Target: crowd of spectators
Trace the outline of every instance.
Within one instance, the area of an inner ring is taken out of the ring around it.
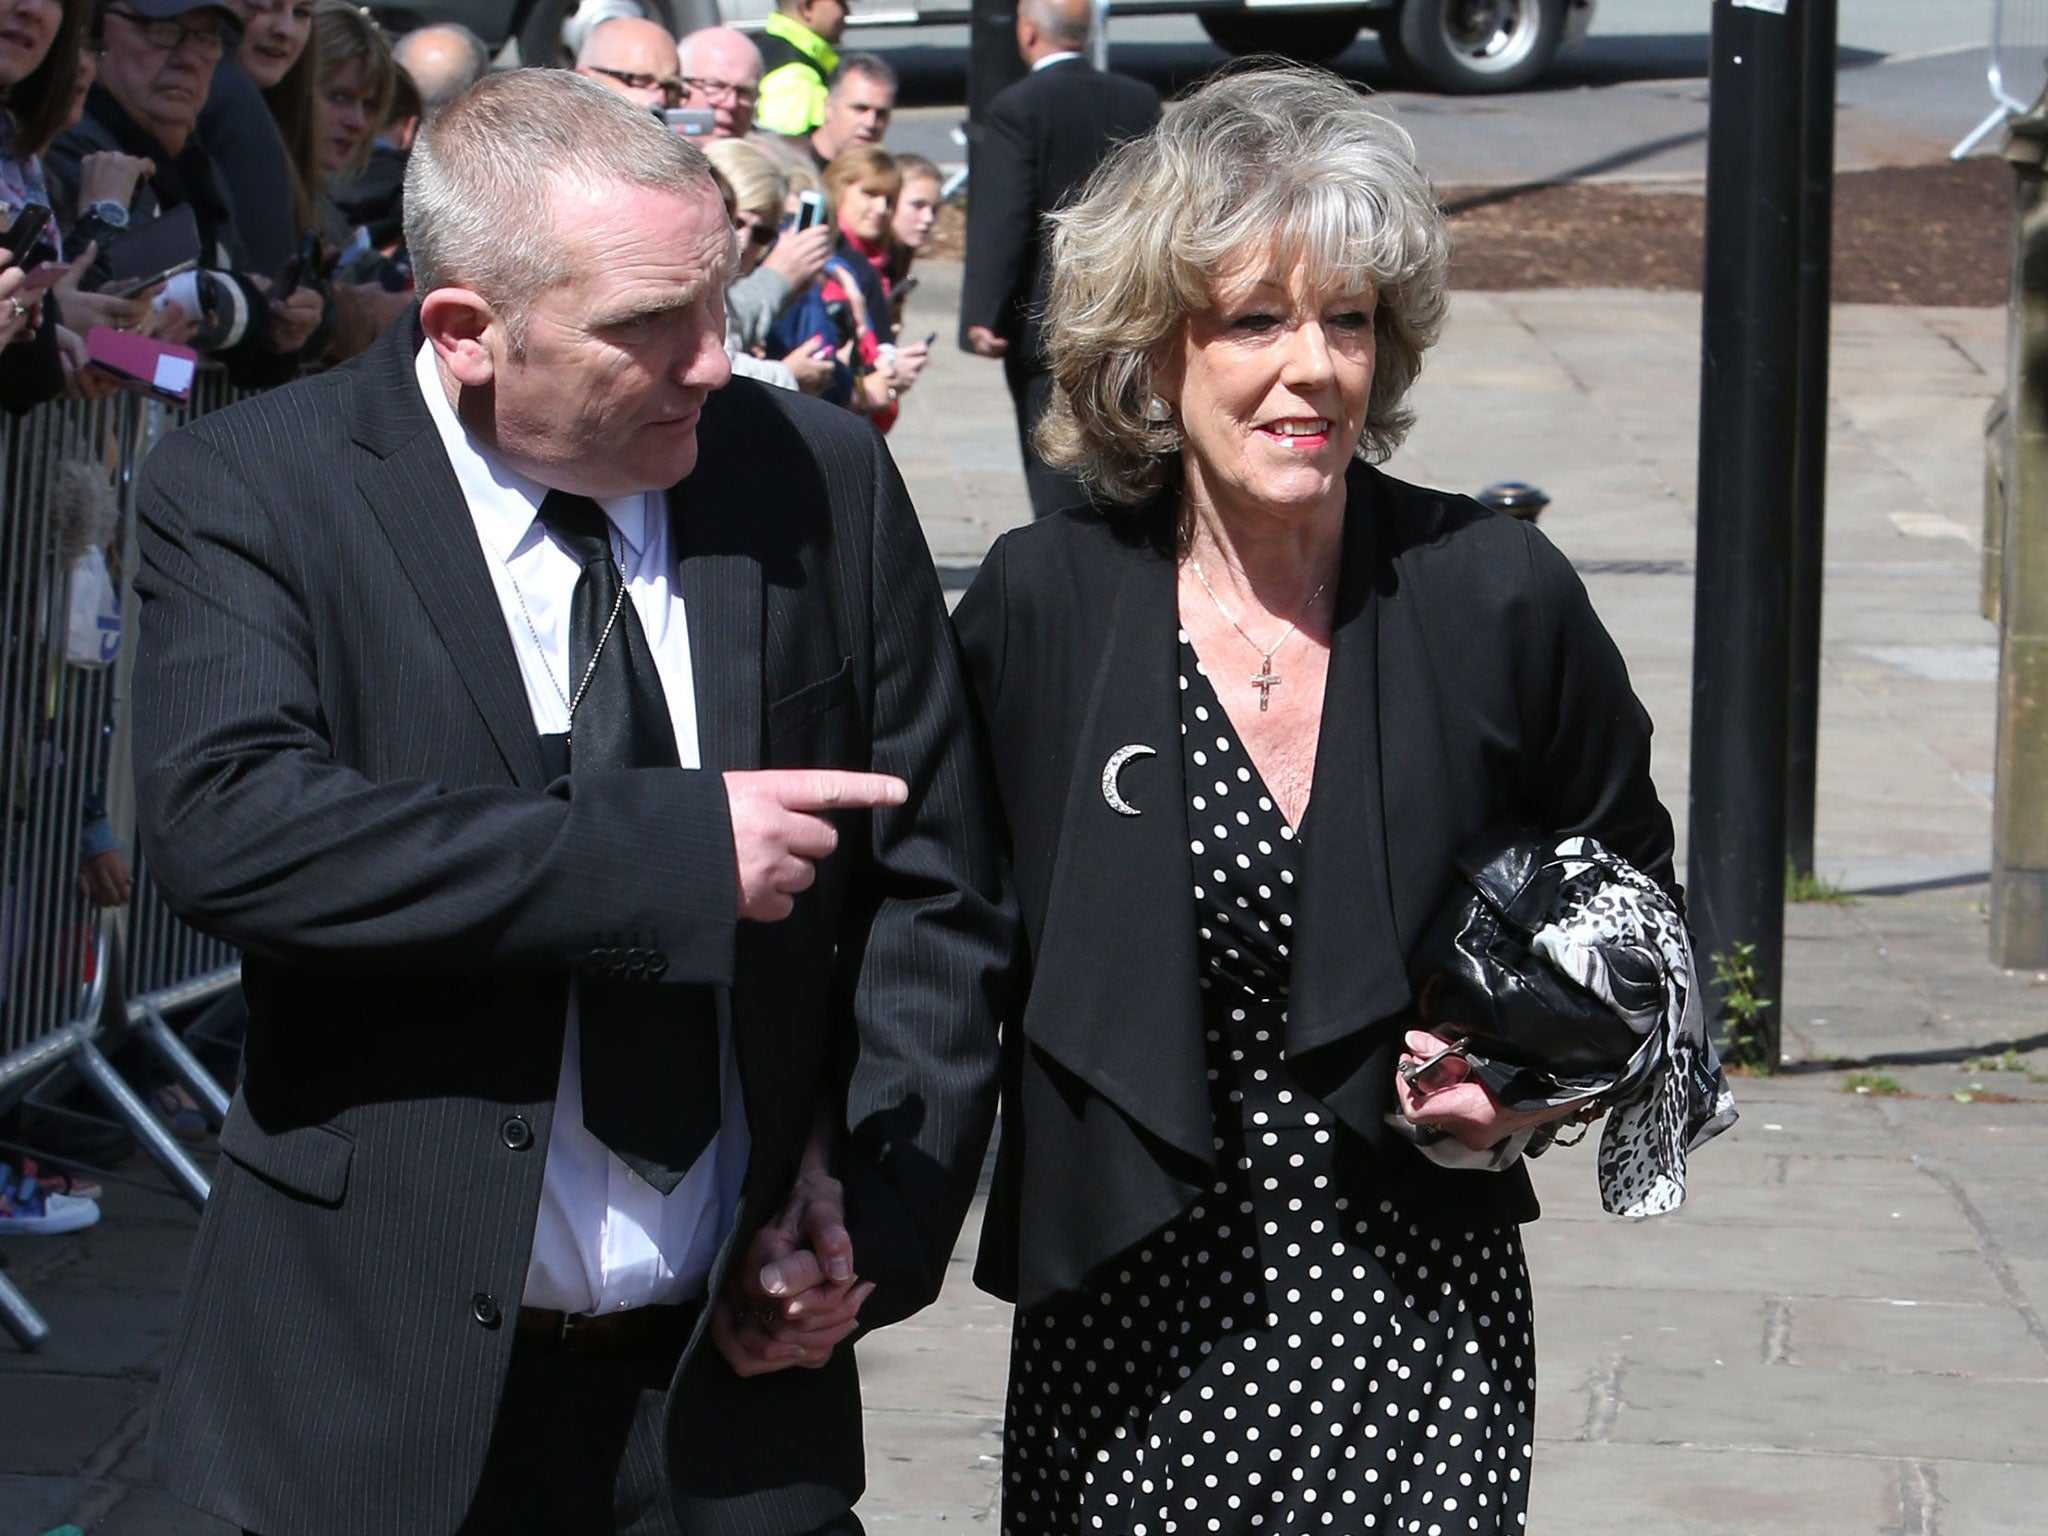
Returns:
[[[0,405],[18,413],[48,399],[104,396],[121,385],[88,362],[87,335],[99,326],[195,349],[244,387],[266,387],[357,354],[411,302],[401,203],[405,159],[420,122],[492,67],[486,45],[458,24],[425,25],[392,43],[369,13],[344,0],[0,0],[0,190],[0,209],[10,224],[31,205],[52,210],[43,234],[0,264]],[[927,361],[930,338],[901,336],[906,277],[939,209],[940,171],[926,159],[893,157],[882,147],[896,99],[895,72],[877,55],[836,51],[846,12],[839,0],[783,0],[758,39],[719,25],[675,38],[649,17],[610,14],[582,32],[573,68],[654,111],[712,149],[740,249],[729,299],[732,356],[739,373],[838,402],[889,428]],[[197,234],[183,267],[141,287],[119,248],[175,250],[181,220]]]

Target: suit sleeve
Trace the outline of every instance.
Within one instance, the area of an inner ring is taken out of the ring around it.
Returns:
[[[1651,721],[1633,691],[1622,655],[1595,612],[1579,576],[1562,553],[1539,533],[1528,529],[1528,543],[1554,694],[1549,706],[1549,722],[1533,764],[1540,825],[1563,834],[1590,834],[1676,895],[1673,825],[1651,778]]]
[[[152,873],[180,917],[257,955],[350,974],[578,968],[596,947],[657,948],[668,961],[663,981],[730,984],[737,900],[734,853],[721,776],[664,769],[579,773],[543,793],[506,786],[452,787],[428,780],[374,781],[337,760],[318,685],[315,637],[300,579],[276,520],[226,458],[197,431],[173,434],[146,462],[140,484],[140,636],[134,685],[139,827]],[[372,590],[358,595],[362,624],[393,623]]]
[[[1041,213],[1035,183],[1035,157],[1030,126],[1013,100],[993,106],[974,154],[960,318],[960,341],[964,349],[968,327],[979,324],[1011,337],[1016,329],[1013,305],[1024,292],[1032,254],[1041,233],[1038,226]]]
[[[879,1326],[915,1311],[936,1297],[976,1184],[994,1113],[998,1060],[998,1022],[1018,941],[1018,917],[997,846],[992,788],[943,598],[908,497],[878,435],[872,435],[876,499],[870,599],[874,653],[872,766],[908,781],[908,805],[874,814],[871,915],[863,946],[842,943],[842,955],[859,955],[848,974],[858,1041],[848,1091],[848,1144],[840,1163],[857,1269],[878,1287],[862,1311],[864,1326]]]

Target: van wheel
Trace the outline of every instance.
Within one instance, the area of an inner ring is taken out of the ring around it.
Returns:
[[[1269,53],[1308,63],[1325,63],[1346,51],[1356,39],[1367,17],[1363,10],[1343,9],[1278,15],[1268,12],[1202,12],[1199,20],[1211,39],[1227,52],[1237,56]]]
[[[1406,0],[1397,20],[1387,25],[1382,38],[1391,65],[1415,84],[1448,94],[1478,94],[1518,90],[1532,83],[1548,68],[1564,36],[1566,0]]]

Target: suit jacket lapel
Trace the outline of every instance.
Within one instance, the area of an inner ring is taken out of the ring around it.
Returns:
[[[676,556],[678,586],[685,603],[698,722],[700,764],[709,772],[760,767],[763,749],[764,680],[763,575],[760,559],[742,543],[742,519],[719,513],[722,499],[728,507],[746,492],[728,483],[718,466],[706,463],[669,493],[671,544]]]
[[[1324,710],[1311,801],[1303,829],[1302,905],[1296,920],[1287,1050],[1311,1088],[1329,1088],[1351,1074],[1353,1052],[1338,1051],[1320,1063],[1315,1054],[1347,1040],[1407,1006],[1412,997],[1391,897],[1390,814],[1413,812],[1406,792],[1427,787],[1408,783],[1389,788],[1399,751],[1389,751],[1382,708],[1383,630],[1394,601],[1394,575],[1380,523],[1386,513],[1373,476],[1361,467],[1350,475],[1342,564]],[[1356,1127],[1377,1140],[1378,1126]],[[1344,1101],[1330,1104],[1350,1121]],[[1403,693],[1414,691],[1418,679],[1409,679]]]
[[[415,311],[388,328],[352,372],[351,435],[372,454],[357,472],[357,486],[387,536],[515,781],[526,788],[543,788],[548,778],[511,638],[465,498],[421,396],[413,365],[419,341]]]
[[[1188,839],[1177,676],[1177,615],[1174,561],[1154,550],[1132,551],[1111,609],[1112,617],[1081,724],[1048,902],[1043,952],[1098,956],[1097,963],[1046,969],[1035,974],[1023,1026],[1026,1037],[1156,1137],[1205,1163],[1213,1161],[1213,1130],[1202,1036],[1192,867]],[[1139,815],[1118,814],[1107,801],[1104,776],[1111,757],[1127,746],[1150,747],[1153,753],[1126,760],[1117,787]]]

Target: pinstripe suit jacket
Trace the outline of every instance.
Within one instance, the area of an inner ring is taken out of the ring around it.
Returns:
[[[158,1472],[177,1495],[266,1536],[451,1531],[473,1494],[506,1371],[541,1186],[571,976],[629,948],[665,958],[661,985],[713,987],[734,1032],[753,1147],[738,1218],[711,1278],[715,1291],[737,1246],[779,1207],[818,1103],[847,1106],[839,1163],[871,1327],[914,1311],[937,1292],[989,1131],[997,1049],[993,997],[1015,941],[980,758],[937,582],[901,483],[872,428],[827,406],[737,380],[706,404],[697,469],[669,497],[695,669],[705,770],[583,771],[549,784],[507,631],[470,517],[412,377],[412,326],[401,323],[356,364],[215,415],[167,440],[143,469],[136,747],[143,845],[174,910],[243,948],[250,1015],[246,1059],[158,1403]],[[824,1369],[739,1381],[699,1333],[670,1392],[671,1476],[690,1535],[810,1529],[848,1506],[863,1486],[858,1387],[849,1350]],[[730,827],[718,768],[805,765],[878,768],[909,780],[908,807],[843,819],[841,847],[781,924],[738,924]]]

